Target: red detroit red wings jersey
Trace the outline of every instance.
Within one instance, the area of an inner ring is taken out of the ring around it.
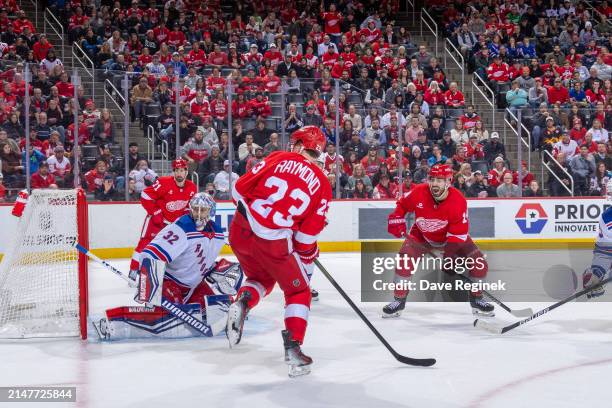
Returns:
[[[448,197],[440,203],[435,201],[429,189],[429,184],[418,184],[397,201],[395,213],[402,216],[409,212],[414,213],[415,221],[410,230],[410,235],[419,240],[423,239],[434,246],[442,245],[446,243],[458,243],[465,242],[468,237],[469,224],[467,216],[467,202],[461,193],[453,187],[449,187]]]
[[[248,221],[254,233],[261,238],[272,240],[293,238],[293,243],[297,251],[305,251],[316,245],[318,235],[325,226],[325,219],[331,198],[331,186],[320,168],[299,154],[290,152],[274,152],[236,181],[232,194],[235,202],[241,201],[246,207]]]
[[[165,221],[173,222],[186,213],[190,199],[196,194],[197,190],[195,185],[191,180],[186,180],[185,184],[182,188],[178,186],[172,176],[165,176],[157,179],[155,183],[142,191],[141,198],[141,203],[149,215],[153,215],[161,210]]]

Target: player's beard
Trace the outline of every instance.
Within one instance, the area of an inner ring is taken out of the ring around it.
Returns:
[[[179,184],[180,184],[184,183],[185,179],[185,177],[179,176],[175,176],[174,178],[176,183]]]
[[[444,186],[446,187],[433,186],[429,185],[430,192],[432,195],[435,201],[440,202],[447,198],[448,194],[448,184]]]

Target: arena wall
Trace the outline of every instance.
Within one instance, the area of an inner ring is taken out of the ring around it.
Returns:
[[[509,249],[555,247],[590,247],[597,233],[597,220],[602,211],[609,205],[601,198],[540,198],[536,199],[469,199],[470,233],[481,246],[492,249]],[[386,240],[390,238],[386,231],[386,216],[395,203],[390,201],[354,200],[332,202],[328,216],[330,223],[321,235],[320,246],[322,251],[358,251],[363,240]],[[101,257],[112,258],[129,257],[138,240],[145,213],[139,203],[91,203],[89,207],[90,248]],[[17,219],[10,214],[11,205],[0,205],[0,253],[4,253],[16,229]],[[231,202],[218,203],[217,220],[226,231],[235,211]]]

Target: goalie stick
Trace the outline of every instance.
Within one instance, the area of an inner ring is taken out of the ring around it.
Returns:
[[[584,289],[564,299],[533,314],[527,318],[504,327],[477,319],[474,322],[474,326],[485,330],[495,334],[503,334],[513,329],[539,317],[563,305],[588,293],[593,290],[598,288],[612,281],[612,275],[597,284]]]
[[[189,313],[185,312],[181,306],[162,298],[161,307],[182,322],[207,337],[212,337],[213,335],[211,328],[206,323]],[[107,262],[101,259],[82,246],[75,242],[73,246],[79,251],[123,279],[127,281],[130,287],[135,287],[133,281],[124,273]]]
[[[416,366],[421,366],[426,367],[434,365],[437,361],[433,358],[418,359],[401,355],[394,349],[391,346],[360,310],[354,303],[346,293],[317,259],[313,261],[318,268],[355,312],[387,349],[394,357],[398,361],[405,364]]]

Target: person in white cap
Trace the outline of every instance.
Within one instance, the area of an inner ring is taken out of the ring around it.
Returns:
[[[225,160],[223,166],[223,170],[218,173],[215,177],[213,183],[216,190],[216,196],[215,198],[223,200],[230,200],[230,172],[231,174],[231,181],[232,185],[236,182],[239,177],[236,173],[230,170],[230,164],[229,160]]]

